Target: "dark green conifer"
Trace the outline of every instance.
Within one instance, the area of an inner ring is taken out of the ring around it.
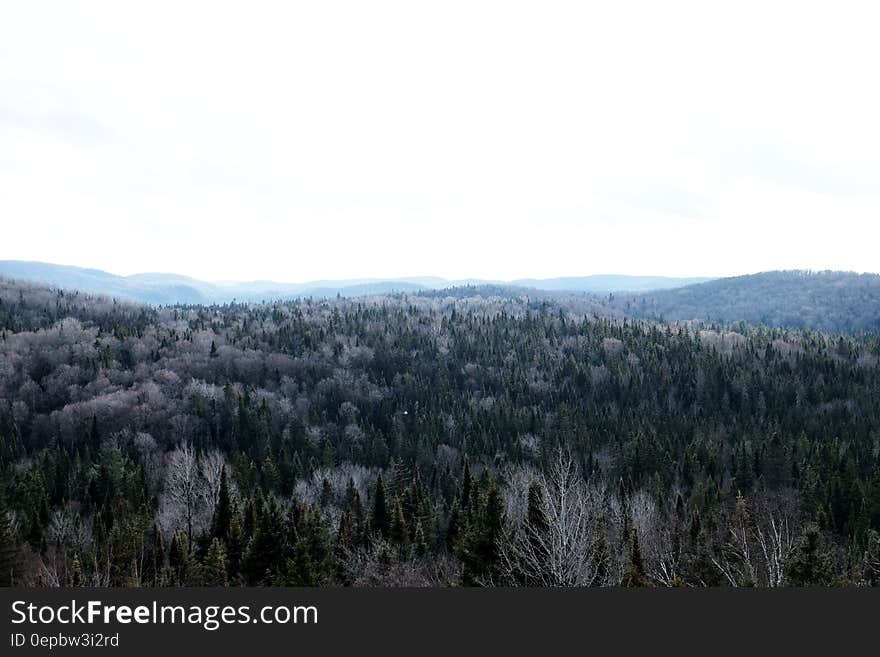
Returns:
[[[221,587],[226,586],[228,582],[226,552],[218,538],[213,538],[206,554],[201,564],[201,585],[208,586]]]
[[[287,535],[287,525],[281,510],[274,497],[269,497],[266,502],[255,533],[248,546],[244,560],[243,568],[250,584],[255,585],[271,584],[273,579],[284,566],[286,550],[288,546]]]
[[[622,585],[628,587],[645,587],[650,585],[649,581],[646,574],[644,559],[637,528],[633,528],[631,532],[631,536],[628,565],[624,575]]]
[[[386,488],[381,473],[377,477],[373,499],[373,507],[371,519],[372,529],[387,539],[390,535],[391,517],[388,507]]]
[[[158,525],[154,525],[153,532],[153,549],[152,554],[153,558],[152,571],[152,582],[153,586],[163,586],[166,573],[166,553],[164,537]]]
[[[425,538],[425,536],[421,520],[417,520],[414,533],[413,546],[415,555],[421,557],[425,556],[427,554],[428,548]]]
[[[169,566],[171,570],[172,578],[172,584],[176,586],[185,586],[189,583],[191,554],[189,541],[184,531],[178,531],[173,536],[169,553]]]
[[[399,498],[397,498],[395,505],[390,528],[390,542],[405,553],[409,545],[409,533],[406,520],[404,515],[403,506]]]
[[[80,587],[84,585],[84,577],[81,563],[78,553],[74,557],[70,567],[70,585],[73,587]]]
[[[595,570],[595,574],[592,586],[606,586],[609,582],[611,565],[612,561],[610,548],[607,537],[607,529],[604,516],[600,516],[596,524],[593,541],[590,548],[591,556],[591,561]]]
[[[226,468],[224,467],[221,473],[221,478],[219,491],[216,505],[213,514],[210,535],[223,541],[228,541],[230,526],[232,519],[232,502]]]
[[[810,523],[803,528],[794,554],[791,558],[787,570],[787,584],[793,586],[829,586],[833,584],[835,579],[835,567],[833,555],[827,547],[817,524]]]

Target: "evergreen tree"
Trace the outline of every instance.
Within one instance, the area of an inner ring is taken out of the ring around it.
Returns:
[[[532,549],[538,552],[543,551],[541,546],[544,545],[549,528],[545,507],[544,492],[543,486],[536,480],[533,480],[528,488],[527,501],[527,525],[529,532],[529,539],[532,543]]]
[[[631,535],[628,565],[623,578],[622,585],[628,587],[645,587],[650,585],[649,581],[646,574],[645,565],[640,541],[637,528],[631,529]]]
[[[471,505],[471,493],[473,486],[473,479],[470,472],[469,461],[465,458],[462,475],[460,498],[460,506],[466,516],[470,517]]]
[[[239,512],[237,503],[234,499],[231,504],[229,527],[226,539],[227,563],[227,567],[230,581],[235,581],[236,575],[240,572],[242,560],[243,559],[246,546],[246,540],[243,533],[241,517]]]
[[[277,493],[281,491],[282,477],[274,460],[271,456],[267,456],[263,462],[262,471],[263,477],[265,484],[265,490],[270,493]]]
[[[325,476],[322,481],[322,485],[319,503],[322,507],[328,507],[334,500],[334,493],[331,485],[328,479]]]
[[[176,586],[185,586],[189,584],[191,565],[191,558],[190,545],[186,533],[182,531],[178,531],[173,536],[169,553],[169,565],[172,575],[172,584]]]
[[[390,528],[390,540],[392,544],[397,546],[405,554],[409,544],[409,534],[402,504],[399,498],[397,498]]]
[[[74,556],[70,569],[70,585],[73,587],[80,587],[84,585],[84,576],[81,562],[78,554]]]
[[[610,548],[607,537],[607,530],[604,517],[601,515],[596,524],[594,539],[590,549],[591,555],[591,561],[595,568],[595,572],[594,585],[601,586],[608,584],[610,577],[610,571],[612,558]]]
[[[489,482],[486,500],[484,519],[484,530],[485,534],[484,543],[486,547],[486,563],[494,566],[497,562],[499,550],[499,544],[503,536],[506,522],[506,515],[504,502],[500,488],[493,476]]]
[[[446,548],[452,552],[456,552],[462,540],[463,520],[458,497],[453,500],[448,516],[449,518],[446,533]]]
[[[390,536],[391,518],[388,507],[386,488],[381,473],[377,477],[373,499],[373,507],[371,519],[372,528],[386,539]]]
[[[494,583],[499,580],[500,544],[505,530],[506,516],[501,492],[494,478],[489,478],[485,498],[477,524],[469,529],[463,538],[459,553],[464,565],[463,582],[469,585]]]
[[[804,529],[799,539],[797,548],[788,565],[787,572],[787,583],[792,586],[831,586],[834,582],[834,557],[825,545],[818,524],[810,523]]]
[[[153,564],[152,573],[154,586],[163,586],[165,583],[167,563],[166,562],[166,553],[164,536],[158,526],[154,524],[153,558]]]
[[[226,468],[224,467],[221,473],[221,478],[218,496],[212,519],[210,535],[215,538],[228,542],[232,517],[233,507]]]
[[[286,561],[286,583],[290,586],[319,586],[321,580],[319,570],[312,557],[310,549],[309,540],[304,536],[300,536],[295,543],[292,557]]]
[[[421,520],[417,520],[414,533],[414,552],[418,557],[422,557],[426,555],[428,551],[428,549]]]
[[[348,573],[348,563],[352,551],[356,543],[355,536],[354,522],[351,514],[349,510],[345,510],[341,515],[339,525],[336,534],[333,551],[334,567],[334,573],[337,579],[343,584],[348,585],[351,583]]]
[[[228,582],[227,577],[227,570],[226,553],[219,539],[213,538],[206,554],[201,564],[201,584],[204,586],[212,586],[219,587],[226,586]]]
[[[349,479],[349,483],[346,492],[346,508],[350,512],[352,519],[352,545],[360,544],[363,539],[367,522],[365,511],[360,494],[356,487],[353,479]]]
[[[288,546],[286,524],[280,508],[274,497],[269,497],[259,518],[256,531],[248,546],[244,560],[243,569],[251,585],[266,585],[271,584],[273,580],[285,563],[285,554]]]
[[[754,471],[752,462],[744,445],[739,450],[736,466],[736,484],[739,490],[746,493],[750,492],[754,484]]]
[[[543,487],[537,480],[531,482],[528,490],[527,499],[527,518],[529,527],[538,534],[546,534],[549,528],[545,510],[544,492]]]

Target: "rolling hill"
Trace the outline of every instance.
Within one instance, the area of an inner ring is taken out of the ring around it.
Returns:
[[[470,285],[502,284],[557,292],[587,292],[599,294],[667,289],[708,280],[704,278],[678,278],[604,275],[543,279],[522,279],[506,283],[476,279],[452,280],[437,277],[423,276],[388,279],[321,280],[302,283],[283,283],[271,281],[240,281],[208,282],[172,273],[144,273],[127,276],[116,275],[100,270],[38,262],[6,260],[0,262],[0,276],[24,281],[155,305],[220,303],[232,301],[257,301],[308,297],[330,298],[338,295],[348,297],[443,289],[455,286]]]
[[[641,295],[629,295],[615,299],[613,305],[626,315],[637,318],[676,321],[696,319],[711,322],[732,323],[743,321],[751,324],[848,332],[880,330],[880,275],[843,272],[776,271],[716,280],[672,290],[657,291]]]

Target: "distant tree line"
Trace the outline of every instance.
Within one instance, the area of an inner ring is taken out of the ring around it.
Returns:
[[[880,332],[880,275],[843,272],[778,271],[717,280],[701,284],[637,295],[620,295],[608,305],[627,317],[658,320],[698,320],[731,324],[737,322],[794,328],[809,328],[823,331],[856,333],[865,331]]]

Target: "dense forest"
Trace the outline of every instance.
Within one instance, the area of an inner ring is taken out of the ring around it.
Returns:
[[[522,279],[504,282],[472,279],[457,282],[439,278],[331,280],[294,284],[265,282],[211,283],[173,274],[142,274],[119,276],[98,270],[28,261],[0,261],[0,277],[153,305],[247,303],[281,300],[347,298],[408,293],[444,297],[496,296],[562,303],[573,313],[665,322],[695,320],[730,324],[742,321],[770,326],[838,332],[880,331],[880,275],[835,271],[774,271],[721,279],[599,275],[549,279]]]
[[[776,271],[717,280],[670,290],[660,290],[641,295],[627,295],[610,304],[627,315],[642,319],[667,320],[699,320],[730,323],[744,321],[754,324],[839,332],[880,331],[880,275],[830,271]]]
[[[880,585],[880,333],[826,333],[760,324],[797,325],[778,316],[748,317],[754,324],[690,321],[675,323],[621,317],[624,299],[522,294],[488,287],[362,298],[153,308],[0,279],[0,584],[43,586],[347,585],[737,586]]]
[[[766,272],[638,293],[612,292],[604,294],[516,287],[504,284],[465,286],[422,293],[441,298],[449,296],[464,298],[476,295],[520,298],[564,305],[570,312],[614,318],[642,319],[657,322],[676,322],[696,320],[707,323],[735,324],[740,322],[783,328],[810,329],[834,333],[880,332],[880,275],[833,271],[819,272],[797,270]]]

